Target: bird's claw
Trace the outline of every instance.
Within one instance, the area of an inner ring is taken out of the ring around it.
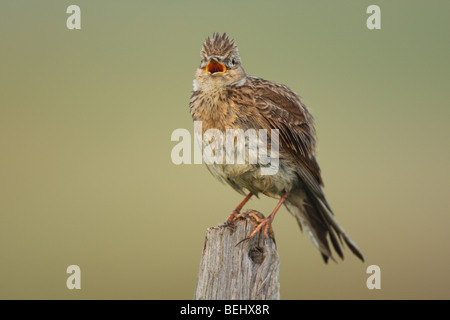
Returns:
[[[273,217],[263,218],[262,218],[257,215],[253,213],[250,213],[250,216],[255,219],[258,224],[248,238],[249,240],[252,239],[264,226],[263,233],[263,238],[264,240],[267,235],[269,232],[269,237],[273,238],[273,231],[271,227],[271,224],[273,220]]]
[[[264,226],[263,233],[263,240],[269,233],[269,237],[274,238],[272,227],[271,229],[271,224],[274,218],[270,216],[266,219],[263,214],[257,211],[251,210],[241,213],[234,210],[225,223],[230,226],[234,221],[241,218],[246,219],[250,219],[257,223],[256,227],[250,235],[246,238],[239,242],[240,243],[247,240],[251,240]]]
[[[234,220],[238,219],[241,215],[240,211],[236,210],[233,210],[231,214],[229,216],[225,222],[226,225],[230,225],[232,224]]]

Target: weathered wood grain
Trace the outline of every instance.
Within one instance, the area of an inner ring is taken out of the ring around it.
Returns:
[[[197,286],[195,296],[195,300],[215,300],[219,299],[230,300],[240,299],[245,300],[280,300],[279,289],[279,259],[274,238],[268,236],[262,241],[262,230],[252,240],[246,240],[258,223],[252,218],[248,216],[237,219],[231,226],[223,225],[207,228],[205,242],[199,269]],[[263,216],[259,212],[247,210],[246,214],[253,213]]]

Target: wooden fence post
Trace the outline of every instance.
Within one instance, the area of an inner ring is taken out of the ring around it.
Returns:
[[[204,247],[201,259],[195,296],[195,300],[276,300],[280,299],[278,278],[279,274],[279,258],[276,248],[275,239],[267,235],[263,242],[261,230],[252,240],[246,240],[257,224],[254,218],[247,216],[236,220],[231,226],[223,225],[207,228]],[[262,217],[261,213],[252,210],[245,213],[254,213]]]

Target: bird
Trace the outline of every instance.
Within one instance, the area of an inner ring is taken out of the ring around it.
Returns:
[[[301,230],[305,231],[319,251],[326,264],[330,259],[336,262],[333,253],[344,259],[343,251],[344,243],[364,263],[364,258],[359,248],[337,221],[323,191],[324,186],[319,165],[316,160],[316,134],[313,117],[309,109],[304,105],[299,96],[285,85],[248,75],[244,70],[237,45],[226,33],[221,34],[214,32],[212,37],[207,37],[202,46],[200,53],[201,61],[195,73],[189,105],[191,115],[194,121],[201,121],[201,135],[211,128],[223,132],[230,129],[239,130],[277,130],[279,139],[278,150],[279,166],[277,172],[272,175],[261,175],[262,164],[246,161],[242,163],[207,163],[208,170],[219,180],[229,185],[240,194],[245,195],[244,199],[231,213],[226,222],[231,223],[240,215],[240,211],[253,195],[258,196],[262,194],[279,200],[271,214],[266,218],[259,218],[257,228],[251,233],[250,238],[262,229],[265,237],[279,208],[284,204],[288,211],[295,217]]]

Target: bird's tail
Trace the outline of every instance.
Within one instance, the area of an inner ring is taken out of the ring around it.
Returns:
[[[329,206],[324,197],[321,199],[317,196],[304,190],[296,189],[291,191],[285,202],[287,209],[293,214],[302,230],[304,229],[315,245],[320,251],[326,264],[329,258],[336,262],[330,249],[329,240],[337,254],[343,259],[343,253],[341,247],[344,242],[358,258],[364,261],[364,257],[357,246],[341,226],[337,222]]]

